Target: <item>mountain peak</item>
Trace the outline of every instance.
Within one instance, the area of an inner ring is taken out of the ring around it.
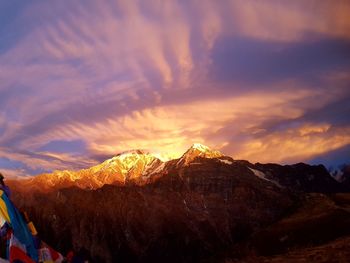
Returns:
[[[202,152],[210,151],[210,148],[209,147],[199,143],[194,143],[191,147],[190,149],[196,149]]]
[[[209,147],[199,143],[194,143],[183,155],[178,162],[178,164],[183,164],[187,165],[191,162],[197,157],[210,158],[218,158],[224,156],[222,153],[216,150],[213,150],[209,148]]]
[[[119,154],[105,161],[101,164],[94,167],[99,167],[100,170],[103,167],[104,170],[106,167],[112,167],[116,166],[123,167],[122,169],[123,173],[127,172],[128,171],[140,162],[146,165],[158,159],[158,158],[149,152],[144,150],[129,150],[131,151],[126,151]]]

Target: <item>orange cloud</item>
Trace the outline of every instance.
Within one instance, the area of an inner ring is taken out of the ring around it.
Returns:
[[[300,117],[303,113],[303,109],[294,108],[293,101],[309,96],[309,91],[301,91],[292,93],[286,92],[258,94],[252,94],[218,100],[212,99],[188,103],[164,106],[158,106],[138,111],[134,111],[128,114],[90,125],[77,123],[63,126],[35,138],[30,141],[31,146],[55,139],[68,139],[84,138],[93,153],[100,154],[114,154],[129,149],[139,148],[155,150],[168,153],[173,157],[177,157],[184,152],[191,142],[198,141],[207,143],[216,148],[220,148],[226,145],[222,142],[227,140],[229,136],[235,136],[239,133],[255,132],[257,126],[270,118],[293,119]],[[222,132],[221,131],[228,128],[234,130]],[[22,145],[28,145],[29,141],[24,141]]]
[[[345,128],[330,128],[330,125],[326,124],[322,126],[319,125],[307,124],[308,125],[297,128],[281,132],[275,132],[259,138],[248,141],[241,147],[239,152],[232,151],[234,156],[239,159],[247,159],[253,162],[278,162],[291,163],[298,162],[309,159],[312,157],[337,149],[350,144],[350,127]]]

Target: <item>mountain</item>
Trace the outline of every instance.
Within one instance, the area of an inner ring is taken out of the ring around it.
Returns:
[[[283,187],[297,191],[312,192],[329,192],[346,191],[345,185],[338,182],[332,177],[323,165],[313,166],[301,163],[293,165],[263,164],[258,163],[254,164],[244,161],[234,160],[230,157],[224,155],[217,150],[213,150],[206,146],[196,143],[191,146],[179,159],[171,160],[167,162],[163,162],[150,152],[139,150],[135,150],[122,153],[97,165],[90,168],[77,171],[56,171],[51,174],[43,174],[30,178],[14,180],[9,180],[8,184],[15,187],[23,192],[34,192],[38,191],[45,192],[75,186],[84,189],[96,189],[100,188],[104,185],[144,185],[152,183],[164,176],[168,175],[170,171],[178,170],[185,166],[201,164],[197,160],[202,159],[206,160],[211,159],[215,160],[220,165],[240,166],[249,168],[246,173],[255,175],[260,179],[281,187]]]
[[[261,262],[263,260],[251,261],[249,255],[257,255],[266,258],[298,247],[319,245],[350,234],[350,197],[348,193],[338,194],[349,190],[344,185],[336,181],[322,165],[314,166],[303,164],[287,165],[251,163],[243,160],[235,160],[201,144],[194,144],[178,159],[163,162],[151,153],[138,150],[122,153],[91,168],[78,171],[57,171],[51,174],[44,174],[25,180],[7,181],[13,191],[13,200],[23,211],[27,211],[42,237],[59,250],[65,253],[71,249],[88,251],[91,262],[220,262],[242,259],[248,256],[248,262]]]
[[[96,189],[108,184],[124,185],[131,184],[144,185],[152,182],[157,178],[165,174],[169,163],[164,162],[151,153],[143,150],[133,150],[119,154],[112,158],[107,160],[100,164],[89,168],[77,171],[71,171],[67,170],[61,171],[55,171],[51,174],[43,174],[30,178],[8,181],[9,184],[21,189],[22,192],[32,192],[38,191],[47,192],[54,189],[60,189],[75,186],[84,189]],[[197,143],[192,146],[177,162],[177,166],[189,165],[196,157],[211,158],[215,158],[224,156],[220,152],[209,149],[208,147]]]
[[[340,176],[339,181],[341,181],[344,186],[345,184],[345,186],[350,188],[350,164],[346,164],[348,165],[343,165],[340,170]]]
[[[257,230],[278,220],[294,206],[294,196],[283,189],[257,177],[246,166],[236,165],[229,165],[214,158],[210,159],[198,157],[190,165],[177,166],[178,159],[167,163],[169,173],[146,185],[106,185],[96,190],[89,190],[73,187],[45,193],[28,194],[19,192],[13,193],[15,202],[22,210],[27,211],[42,237],[64,254],[73,247],[77,251],[83,248],[89,250],[93,262],[196,262],[215,257],[221,258],[234,244],[242,240]]]
[[[140,184],[146,183],[152,175],[152,172],[156,171],[161,168],[164,163],[152,154],[145,151],[138,150],[134,150],[119,154],[112,158],[107,160],[100,164],[89,168],[77,171],[71,171],[67,170],[61,171],[55,171],[51,174],[43,174],[30,178],[7,182],[11,185],[16,184],[16,188],[21,188],[21,192],[32,192],[38,191],[47,192],[54,189],[68,188],[74,186],[85,189],[96,189],[101,187],[106,184],[119,184],[124,185],[133,181]]]

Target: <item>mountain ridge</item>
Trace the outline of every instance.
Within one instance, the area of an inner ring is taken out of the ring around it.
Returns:
[[[343,184],[335,180],[329,173],[323,165],[310,165],[302,163],[291,165],[282,165],[270,163],[266,164],[257,163],[253,164],[248,161],[242,160],[236,160],[204,145],[195,142],[180,158],[167,161],[163,161],[154,154],[148,151],[142,150],[136,150],[126,151],[89,168],[76,171],[64,170],[46,174],[42,174],[29,178],[14,180],[7,180],[9,185],[15,187],[21,191],[29,193],[34,191],[47,192],[54,190],[75,186],[84,189],[96,189],[100,188],[104,185],[145,185],[153,183],[163,177],[175,172],[180,171],[187,166],[201,165],[205,166],[207,161],[211,159],[216,161],[219,168],[221,165],[236,166],[244,166],[250,168],[244,173],[254,175],[260,179],[280,187],[288,188],[299,191],[304,191],[309,192],[313,191],[320,192],[348,191],[349,187],[347,181]]]
[[[7,180],[9,184],[14,184],[14,182],[19,182],[24,186],[22,191],[27,191],[36,190],[47,191],[51,189],[65,188],[75,186],[85,189],[97,189],[106,184],[110,184],[125,185],[131,182],[139,185],[143,185],[152,182],[154,177],[163,172],[167,164],[173,160],[165,161],[163,161],[151,152],[146,150],[134,149],[135,150],[124,151],[105,161],[92,167],[76,171],[66,170],[61,171],[57,170],[51,173],[40,174],[31,178],[23,178],[15,180]],[[178,160],[176,166],[187,165],[197,157],[214,158],[224,155],[217,151],[212,150],[208,147],[198,143],[194,143],[180,158],[174,160]]]

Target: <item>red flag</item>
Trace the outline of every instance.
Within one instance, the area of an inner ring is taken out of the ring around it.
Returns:
[[[34,261],[27,255],[25,246],[20,243],[12,233],[10,241],[10,245],[9,249],[10,263],[14,262],[14,261],[18,260],[24,263],[35,263],[35,261]]]

